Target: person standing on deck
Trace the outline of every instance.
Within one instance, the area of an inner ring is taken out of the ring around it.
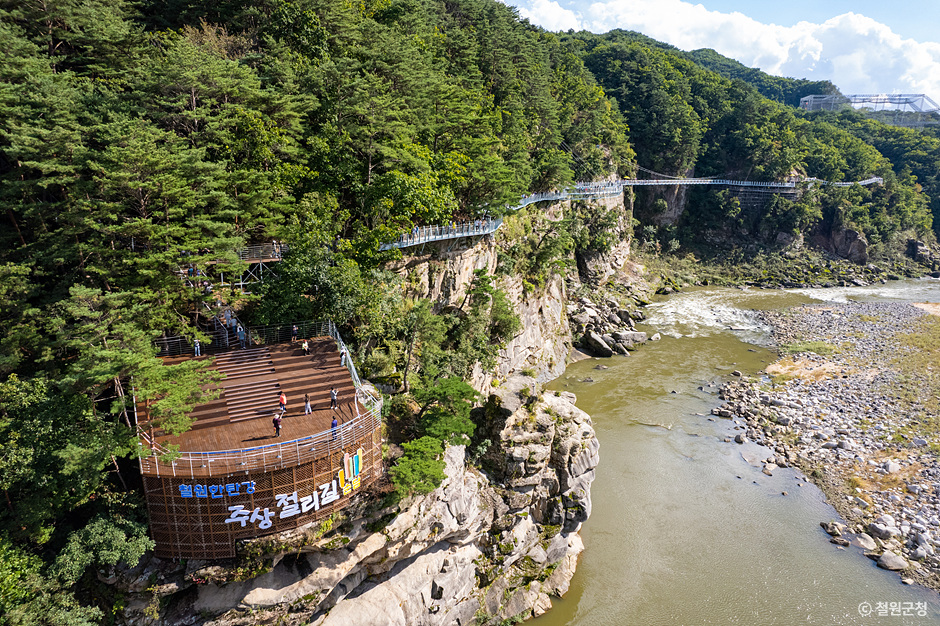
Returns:
[[[331,387],[330,392],[331,405],[330,408],[335,410],[337,408],[337,404],[338,394],[335,387]]]
[[[306,338],[303,342],[302,347],[304,355],[307,356],[309,355],[309,343],[307,339]]]
[[[331,423],[332,440],[336,440],[337,436],[338,425],[338,421],[336,417],[334,416]]]
[[[279,396],[279,407],[282,414],[286,412],[287,402],[286,394],[282,391]]]
[[[271,420],[275,430],[275,437],[280,437],[281,426],[282,422],[282,417],[279,415],[277,415]]]
[[[240,323],[237,328],[237,336],[242,349],[246,347],[246,337],[245,332]]]
[[[199,339],[195,339],[194,344],[194,356],[197,357],[201,356],[201,345]]]
[[[305,408],[304,413],[306,415],[312,413],[312,410],[310,402],[309,394],[307,393],[304,397],[304,404]]]

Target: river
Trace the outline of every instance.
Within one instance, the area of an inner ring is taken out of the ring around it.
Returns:
[[[899,575],[879,569],[855,547],[840,549],[830,543],[818,522],[841,519],[819,490],[793,469],[778,469],[769,477],[743,459],[742,452],[764,459],[769,451],[752,443],[737,445],[722,441],[732,430],[730,420],[710,419],[709,411],[718,404],[717,387],[735,369],[755,375],[776,357],[767,347],[770,338],[749,310],[781,308],[807,302],[853,298],[940,302],[940,283],[927,279],[848,289],[755,290],[697,288],[660,299],[647,307],[648,321],[641,330],[662,333],[662,341],[648,343],[630,356],[578,362],[548,387],[577,393],[578,405],[592,416],[601,447],[601,461],[592,488],[593,514],[581,531],[586,547],[569,591],[546,615],[531,622],[535,626],[606,626],[699,624],[744,625],[940,624],[940,596],[931,590],[900,584]],[[610,369],[593,369],[602,363]]]

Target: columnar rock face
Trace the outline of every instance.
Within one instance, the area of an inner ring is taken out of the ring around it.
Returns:
[[[525,370],[531,370],[539,381],[544,382],[556,378],[564,372],[572,343],[566,312],[566,296],[564,280],[559,276],[552,276],[540,290],[527,292],[524,281],[518,277],[506,277],[500,283],[521,320],[522,330],[498,353],[495,371],[484,372],[477,367],[469,382],[484,395],[489,393],[495,380],[504,380]],[[498,249],[492,238],[483,238],[471,247],[449,249],[448,241],[428,245],[434,252],[408,257],[390,265],[389,269],[397,272],[405,279],[405,287],[413,297],[430,299],[439,311],[458,306],[464,301],[475,270],[484,269],[491,274],[495,271]]]
[[[151,598],[164,596],[160,624],[251,624],[279,620],[286,624],[312,623],[320,626],[465,625],[540,614],[552,607],[550,597],[565,594],[583,546],[578,531],[591,512],[590,488],[600,449],[589,416],[574,405],[574,394],[532,396],[529,390],[537,384],[529,377],[510,380],[500,397],[492,396],[484,408],[494,443],[481,461],[485,473],[467,464],[464,446],[449,447],[445,454],[446,481],[432,493],[414,500],[397,512],[375,511],[344,523],[340,531],[311,540],[310,529],[282,537],[270,555],[270,571],[246,580],[225,582],[224,568],[197,563],[173,564],[154,559],[124,577],[146,582],[133,588],[126,616],[130,624],[155,624]],[[383,529],[376,522],[396,513]]]
[[[576,256],[579,278],[584,284],[592,286],[599,286],[604,284],[621,270],[629,258],[631,241],[630,235],[632,227],[632,212],[625,208],[623,196],[595,199],[591,204],[596,205],[607,211],[616,211],[617,219],[613,234],[617,241],[608,252],[578,251]]]

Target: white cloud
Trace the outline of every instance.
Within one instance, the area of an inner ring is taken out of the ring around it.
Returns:
[[[829,79],[845,93],[925,93],[936,101],[940,101],[940,43],[914,41],[895,34],[889,27],[863,15],[847,13],[818,24],[803,22],[787,27],[759,22],[738,12],[722,13],[680,0],[609,0],[591,3],[582,14],[564,8],[552,0],[526,0],[519,13],[551,31],[582,28],[600,33],[616,28],[634,30],[683,49],[712,48],[751,67],[758,67],[771,74],[818,80]]]
[[[578,15],[573,11],[563,8],[555,0],[530,0],[527,6],[519,6],[519,12],[522,17],[527,18],[532,22],[548,30],[555,31],[573,29],[580,30],[582,26]]]

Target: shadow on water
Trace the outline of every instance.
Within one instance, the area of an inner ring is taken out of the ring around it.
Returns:
[[[733,422],[708,415],[719,402],[716,386],[734,370],[755,374],[776,356],[766,346],[767,334],[747,308],[769,309],[840,296],[833,290],[820,295],[811,291],[790,292],[705,289],[680,294],[650,306],[648,331],[664,333],[662,341],[648,343],[631,356],[575,363],[550,388],[574,391],[580,407],[591,414],[601,443],[601,462],[592,488],[593,514],[582,530],[586,548],[567,596],[546,615],[532,622],[535,626],[665,624],[940,624],[940,602],[934,591],[901,585],[898,575],[880,570],[855,547],[842,550],[831,544],[818,524],[838,517],[821,492],[791,469],[777,469],[771,477],[747,461],[765,459],[771,451],[754,444],[737,445],[722,441],[735,430]],[[887,299],[936,301],[940,295],[934,285],[917,282],[888,285]],[[912,615],[878,617],[878,603],[893,603]],[[872,607],[872,615],[860,615],[866,602]],[[866,299],[880,298],[877,292],[863,294]],[[592,369],[602,361],[609,370]],[[921,607],[927,616],[915,615]]]

